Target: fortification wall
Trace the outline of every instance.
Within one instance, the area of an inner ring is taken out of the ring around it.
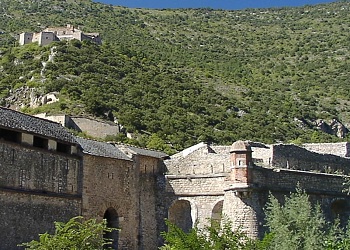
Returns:
[[[260,190],[268,190],[285,192],[289,192],[294,191],[299,184],[301,188],[309,192],[326,194],[328,193],[342,196],[346,194],[342,193],[344,179],[341,175],[337,175],[322,173],[315,173],[304,171],[281,169],[273,169],[258,167],[252,167],[252,183]]]
[[[81,181],[82,175],[82,167],[80,159],[67,154],[59,153],[32,147],[24,147],[15,143],[0,142],[0,187],[3,188],[25,190],[30,190],[45,193],[53,193],[73,195],[81,195],[82,191],[82,185]]]
[[[273,154],[273,146],[271,145],[265,145],[261,144],[260,146],[253,146],[251,147],[253,160],[255,164],[260,165],[271,166],[272,162]]]
[[[221,174],[203,175],[166,175],[167,184],[165,189],[167,198],[166,205],[168,211],[171,211],[165,216],[176,220],[176,223],[189,226],[188,223],[192,224],[192,227],[196,221],[199,228],[202,228],[210,223],[209,219],[213,217],[213,211],[218,202],[223,201],[224,193],[224,189],[228,175],[226,172]],[[174,207],[184,201],[188,201],[191,207],[191,211],[187,211],[182,208]],[[221,216],[222,208],[218,211],[214,212],[214,216]],[[176,215],[177,210],[181,210],[182,215]],[[190,219],[190,223],[184,221]],[[187,217],[183,215],[187,213]]]
[[[82,131],[87,133],[89,135],[98,138],[104,138],[109,135],[117,135],[120,131],[120,130],[118,125],[111,122],[105,122],[91,119],[82,117],[71,117],[71,122],[66,126],[68,127],[77,129],[78,131]]]
[[[225,155],[212,152],[208,152],[207,148],[203,148],[185,157],[179,157],[166,162],[167,170],[167,174],[172,175],[172,174],[181,175],[194,175],[209,174],[226,173],[230,171],[229,151],[227,151]]]
[[[47,232],[54,233],[54,222],[57,221],[66,222],[71,218],[80,215],[81,207],[81,199],[61,196],[51,196],[39,195],[28,193],[11,192],[2,190],[0,188],[0,243],[0,250],[6,250],[19,249],[17,245],[24,242],[28,242],[34,239],[38,241],[38,234]]]
[[[330,154],[342,157],[350,157],[350,143],[346,142],[341,142],[337,143],[307,143],[302,145],[305,149],[321,154]]]
[[[136,187],[138,184],[137,176],[132,161],[127,161],[109,158],[89,155],[84,155],[84,179],[83,200],[83,216],[87,218],[96,218],[103,219],[105,214],[108,209],[114,209],[118,218],[117,225],[120,228],[118,244],[118,249],[137,249],[137,237],[139,224],[137,219],[138,211],[138,193]]]
[[[140,249],[152,250],[158,245],[159,224],[164,222],[160,221],[157,215],[158,205],[159,205],[157,200],[158,194],[158,175],[162,175],[162,171],[163,169],[159,162],[160,160],[156,158],[139,155],[135,155],[134,157],[139,174],[138,184],[136,183],[138,193],[139,203],[139,219],[140,217],[139,225]]]
[[[229,174],[218,174],[216,175],[167,175],[168,184],[166,188],[168,192],[173,192],[179,196],[190,196],[205,195],[203,196],[210,195],[223,195],[225,186],[226,185],[225,181]]]
[[[45,119],[59,123],[63,126],[67,126],[68,123],[69,125],[69,117],[65,115],[48,115],[45,113],[41,113],[34,116]]]
[[[340,157],[335,155],[327,154],[320,154],[312,152],[300,147],[293,145],[273,145],[273,153],[272,166],[281,168],[294,169],[323,172],[330,173],[340,172],[349,173],[350,171],[349,164],[350,166],[350,159]]]

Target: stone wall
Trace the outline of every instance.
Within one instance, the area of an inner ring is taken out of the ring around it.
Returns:
[[[106,212],[110,208],[116,211],[118,218],[118,228],[120,228],[118,243],[118,249],[136,249],[138,242],[137,238],[139,225],[138,220],[139,203],[138,198],[138,193],[136,190],[138,183],[136,170],[131,161],[120,160],[116,159],[88,155],[84,155],[84,176],[83,203],[83,216],[87,218],[94,218],[103,219]]]
[[[166,217],[172,219],[176,216],[171,213],[176,213],[173,207],[178,205],[180,201],[188,201],[189,211],[183,211],[183,215],[187,213],[191,219],[192,227],[197,221],[198,227],[202,228],[210,222],[208,219],[212,218],[213,210],[216,204],[224,199],[224,189],[227,184],[226,181],[229,173],[221,173],[223,174],[199,175],[166,175],[167,183],[166,187],[167,201],[166,207],[169,212]]]
[[[340,142],[338,143],[308,143],[301,145],[307,150],[322,154],[329,154],[336,155],[342,157],[350,157],[350,143],[348,142]]]
[[[350,159],[345,158],[334,155],[328,154],[319,154],[294,145],[286,145],[281,144],[273,146],[273,151],[272,166],[277,167],[291,169],[295,169],[313,171],[332,173],[340,172],[349,173],[349,168],[347,167],[350,163]]]
[[[32,147],[26,147],[13,143],[8,142],[6,143],[0,143],[0,156],[2,160],[0,162],[0,187],[5,188],[12,189],[29,190],[44,193],[53,193],[73,195],[81,195],[82,189],[81,177],[82,173],[82,168],[80,159],[71,155],[60,153]]]
[[[183,154],[187,152],[178,153],[180,154],[171,157],[173,158],[169,161],[166,160],[167,174],[175,174],[184,175],[189,174],[189,175],[212,174],[228,172],[230,171],[229,149],[225,146],[218,146],[211,148],[204,144],[202,146],[194,151],[187,155]]]
[[[158,198],[158,176],[162,174],[163,167],[160,163],[160,160],[156,158],[139,155],[134,155],[134,160],[139,171],[139,179],[136,185],[138,187],[139,209],[139,234],[140,242],[139,249],[149,250],[153,250],[158,245],[159,241],[158,236],[160,232],[159,229],[159,224],[163,223],[165,222],[160,221],[157,215],[158,205],[157,196]]]
[[[74,116],[69,119],[71,120],[67,125],[67,127],[75,129],[79,131],[85,132],[89,135],[96,138],[104,138],[109,135],[117,135],[120,131],[119,126],[116,124],[112,122],[106,122],[92,119],[83,117],[74,117]]]
[[[59,153],[37,148],[30,146],[26,147],[15,143],[5,142],[0,142],[0,213],[0,249],[18,249],[17,244],[30,241],[37,238],[39,233],[43,233],[47,231],[53,233],[54,226],[53,221],[67,221],[72,217],[80,215],[81,209],[81,205],[82,185],[81,181],[82,175],[82,168],[80,158],[67,154]]]
[[[45,195],[38,195],[33,193],[4,190],[0,189],[0,243],[0,250],[6,250],[19,249],[18,244],[31,241],[32,239],[38,240],[38,234],[47,232],[54,233],[54,222],[57,221],[66,222],[71,218],[80,215],[81,207],[81,199],[72,197]]]
[[[286,192],[290,192],[295,191],[295,188],[299,185],[303,189],[310,193],[325,194],[331,194],[343,196],[346,194],[342,193],[344,179],[341,175],[337,175],[322,173],[316,173],[304,171],[281,169],[273,169],[254,166],[252,169],[252,183],[256,189],[262,190],[266,190]]]

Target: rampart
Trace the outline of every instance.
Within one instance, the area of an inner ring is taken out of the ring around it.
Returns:
[[[329,154],[336,155],[342,157],[350,157],[350,143],[348,142],[341,142],[337,143],[306,143],[301,146],[308,150],[314,152],[321,154]]]
[[[41,118],[60,123],[61,125],[66,127],[70,129],[73,129],[79,132],[85,132],[86,134],[95,138],[104,138],[107,136],[114,136],[120,133],[120,127],[116,124],[112,122],[104,121],[99,120],[91,118],[79,116],[57,115],[47,115],[46,113],[42,113],[35,116]]]
[[[13,249],[13,247],[22,242],[27,242],[37,237],[38,234],[46,231],[53,232],[53,221],[66,221],[80,214],[81,208],[82,185],[81,180],[82,171],[80,159],[75,156],[29,147],[24,147],[15,143],[1,141],[0,145],[0,198],[1,202],[0,213],[0,220],[2,225],[7,225],[6,227],[2,226],[0,230],[0,249]]]

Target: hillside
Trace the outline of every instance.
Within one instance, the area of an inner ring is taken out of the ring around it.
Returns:
[[[111,113],[128,131],[143,133],[137,142],[141,145],[166,150],[165,143],[170,143],[176,151],[199,141],[227,144],[238,139],[247,139],[267,142],[290,141],[299,142],[338,141],[338,137],[321,132],[320,128],[334,134],[340,131],[330,127],[337,128],[350,125],[349,104],[349,35],[350,3],[346,1],[323,5],[275,9],[250,9],[239,11],[230,11],[206,9],[162,10],[132,9],[96,3],[87,0],[73,1],[0,0],[0,38],[1,54],[0,89],[4,104],[8,104],[5,98],[24,86],[34,87],[43,94],[53,91],[59,91],[60,101],[54,104],[42,106],[34,110],[28,107],[23,110],[29,112],[49,111],[53,112],[80,113],[105,117]],[[39,31],[48,26],[63,26],[69,22],[86,32],[100,32],[103,40],[103,46],[80,42],[58,43],[43,47],[32,44],[21,47],[16,45],[17,34],[26,31]],[[49,61],[49,55],[54,56],[54,60]],[[47,63],[43,71],[42,61]]]

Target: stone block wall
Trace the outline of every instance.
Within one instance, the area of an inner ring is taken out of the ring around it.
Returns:
[[[71,155],[44,150],[32,147],[24,147],[15,143],[0,143],[0,158],[2,159],[0,163],[0,187],[3,188],[25,190],[30,191],[28,190],[44,193],[52,193],[72,195],[81,195],[82,189],[81,177],[82,175],[82,167],[80,159]]]
[[[145,156],[139,155],[135,155],[134,158],[137,168],[139,171],[139,178],[136,184],[138,192],[139,204],[139,219],[140,217],[139,226],[139,238],[140,240],[139,249],[149,250],[153,250],[158,245],[159,241],[158,236],[160,232],[159,225],[165,222],[159,220],[160,218],[158,217],[157,212],[159,204],[157,199],[158,195],[158,179],[159,175],[162,175],[163,166],[160,164],[160,160],[156,158]]]
[[[206,147],[197,150],[193,153],[185,157],[172,158],[172,160],[166,162],[167,170],[167,174],[192,175],[209,174],[226,173],[230,171],[230,167],[229,150],[224,152],[216,153],[210,150]]]
[[[227,184],[228,173],[221,173],[223,174],[209,175],[167,175],[166,178],[167,182],[166,189],[167,202],[166,207],[169,212],[165,217],[174,218],[172,207],[176,205],[179,201],[188,201],[189,211],[182,211],[183,214],[187,213],[190,216],[193,226],[196,221],[200,229],[209,224],[212,217],[213,209],[218,202],[223,200],[224,196],[224,189]]]
[[[350,159],[345,158],[329,154],[319,154],[294,145],[273,145],[273,151],[272,166],[277,167],[291,169],[295,169],[311,171],[326,172],[332,172],[330,173],[340,172],[349,173],[349,169]]]
[[[326,194],[328,193],[342,196],[346,194],[342,193],[344,178],[340,175],[336,175],[321,173],[315,173],[304,171],[281,169],[273,169],[258,167],[252,167],[252,183],[257,189],[262,190],[266,190],[286,192],[290,192],[294,191],[299,184],[301,188],[306,190],[308,192],[322,194]]]
[[[109,135],[117,135],[120,131],[119,126],[116,124],[112,122],[107,122],[81,117],[71,117],[70,121],[67,125],[67,127],[75,129],[79,131],[81,131],[85,132],[89,135],[98,138],[104,138]]]
[[[136,190],[138,183],[136,169],[131,161],[120,160],[116,159],[89,155],[84,155],[84,177],[83,200],[83,216],[87,218],[97,218],[102,220],[105,214],[108,209],[114,209],[118,218],[117,225],[120,229],[118,243],[118,249],[137,249],[138,241],[137,237],[139,224],[138,220],[139,212],[139,206],[138,193]]]
[[[59,196],[39,195],[27,192],[19,192],[0,189],[0,243],[0,250],[12,250],[19,249],[18,244],[31,241],[32,240],[38,240],[38,234],[47,232],[54,233],[54,221],[66,222],[73,217],[80,215],[81,207],[81,199],[72,197]]]
[[[342,157],[350,157],[350,143],[348,142],[340,142],[338,143],[307,143],[302,145],[305,149],[321,154],[329,154],[336,155]]]

